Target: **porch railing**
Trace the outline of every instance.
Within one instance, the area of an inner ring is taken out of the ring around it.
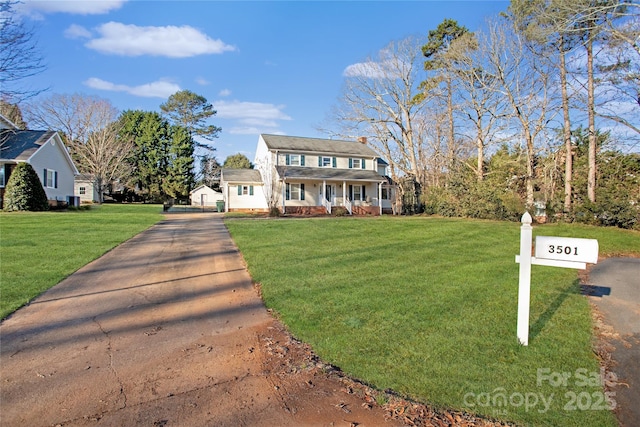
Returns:
[[[350,216],[351,214],[352,216],[352,205],[351,201],[347,198],[345,198],[344,201],[344,206],[347,210]]]
[[[328,214],[331,214],[331,202],[325,199],[327,198],[323,197],[321,198],[322,204],[326,209]]]

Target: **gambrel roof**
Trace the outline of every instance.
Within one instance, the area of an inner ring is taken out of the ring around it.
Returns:
[[[266,134],[261,135],[269,150],[278,151],[292,151],[304,153],[311,153],[333,155],[356,156],[372,158],[379,156],[372,148],[363,143],[351,141],[313,138],[290,136]]]

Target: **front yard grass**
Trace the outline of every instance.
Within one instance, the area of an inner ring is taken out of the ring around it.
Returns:
[[[392,389],[400,394],[437,407],[455,409],[527,425],[616,426],[615,418],[608,409],[600,380],[599,364],[592,350],[592,323],[588,300],[580,294],[577,272],[566,269],[532,266],[532,275],[529,347],[519,346],[516,335],[518,268],[514,258],[519,249],[519,223],[416,217],[384,217],[363,219],[229,220],[225,222],[247,263],[253,280],[261,284],[265,305],[275,310],[296,337],[310,344],[322,359],[381,390]],[[640,254],[640,232],[569,225],[535,226],[534,234],[598,238],[601,255]],[[570,375],[560,384],[556,380],[562,376]]]
[[[70,211],[0,213],[0,320],[89,262],[99,257],[122,242],[132,237],[160,220],[162,211],[162,205],[109,205],[105,204],[88,210]]]

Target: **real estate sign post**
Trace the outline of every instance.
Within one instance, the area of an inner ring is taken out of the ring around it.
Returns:
[[[517,328],[517,336],[520,343],[524,346],[528,346],[531,270],[531,265],[539,265],[565,268],[586,269],[586,263],[597,263],[599,249],[597,239],[586,239],[548,236],[536,236],[535,256],[531,256],[532,238],[532,216],[526,211],[521,219],[520,254],[516,256],[516,263],[520,263],[519,272],[519,282]]]

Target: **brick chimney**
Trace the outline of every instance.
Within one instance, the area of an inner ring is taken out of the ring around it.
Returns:
[[[363,136],[359,136],[361,137],[358,137],[357,141],[361,143],[366,145],[367,143],[367,137]]]

